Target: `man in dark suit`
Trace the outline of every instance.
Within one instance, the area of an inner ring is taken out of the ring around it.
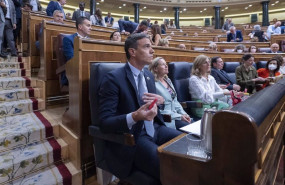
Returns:
[[[111,13],[109,11],[108,14],[105,18],[105,22],[107,26],[107,27],[111,27],[113,25],[114,19],[115,18],[111,17]]]
[[[91,31],[91,22],[85,17],[79,17],[76,21],[76,23],[77,33],[67,36],[63,38],[63,52],[67,62],[69,60],[74,57],[74,47],[73,42],[74,44],[74,39],[77,35],[80,38],[87,38]],[[65,74],[65,72],[63,72],[61,76],[61,85],[68,85],[68,80]]]
[[[149,110],[148,108],[152,101],[156,98],[158,99],[158,105],[163,103],[164,99],[160,96],[155,94],[156,92],[154,78],[151,72],[144,68],[144,66],[150,64],[153,58],[154,51],[151,46],[152,45],[147,35],[142,33],[130,35],[125,42],[125,50],[128,61],[124,67],[114,70],[106,75],[102,83],[99,93],[99,114],[100,126],[103,131],[107,133],[130,133],[134,135],[136,145],[132,147],[109,142],[107,143],[107,147],[104,154],[106,159],[107,164],[111,172],[117,177],[122,178],[129,176],[130,172],[135,168],[151,176],[159,181],[160,178],[159,161],[157,150],[158,146],[181,134],[179,131],[166,127],[159,110],[156,105]]]
[[[227,88],[229,90],[234,90],[238,91],[240,90],[240,86],[236,84],[232,81],[228,75],[223,69],[223,67],[224,63],[221,57],[213,57],[211,60],[211,74],[215,79],[217,84],[219,84],[222,89]]]
[[[130,21],[125,21],[121,19],[118,21],[119,27],[121,34],[125,34],[128,35],[134,33],[139,33],[147,31],[148,27],[148,24],[146,20],[143,20],[140,24]]]
[[[89,21],[90,19],[90,13],[85,11],[84,10],[85,6],[85,2],[80,2],[79,5],[79,9],[73,12],[72,20],[75,20],[80,17],[86,17]]]
[[[279,51],[279,47],[280,49],[279,44],[275,43],[273,43],[270,48],[272,49],[266,53],[281,53],[283,52]]]
[[[50,1],[46,9],[47,16],[53,16],[53,12],[56,10],[60,10],[62,11],[64,15],[64,20],[65,18],[65,14],[63,8],[63,7],[66,3],[66,0],[58,0],[57,2],[55,1]]]
[[[235,26],[231,26],[233,27],[230,27],[230,33],[227,34],[227,42],[241,42],[243,41],[243,37],[241,32],[240,30],[236,30]]]
[[[73,56],[74,48],[73,46],[74,38],[77,36],[81,38],[87,38],[91,31],[91,22],[85,17],[79,17],[76,21],[76,23],[77,33],[73,34],[69,36],[64,37],[63,40],[63,51],[67,61],[71,59]]]
[[[63,18],[64,16],[62,12],[60,11],[62,10],[55,10],[53,14],[53,19],[52,21],[48,21],[48,22],[55,23],[64,24]],[[39,50],[40,48],[40,40],[41,39],[37,40],[35,44],[37,49]],[[40,30],[38,34],[39,38],[41,37],[43,30],[43,26],[42,24]]]

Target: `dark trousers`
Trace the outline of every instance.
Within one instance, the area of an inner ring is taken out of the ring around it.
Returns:
[[[175,120],[175,125],[177,130],[178,129],[187,125],[189,125],[189,123],[185,121],[179,120]]]
[[[12,23],[10,19],[5,19],[4,35],[5,40],[6,39],[8,46],[11,50],[11,54],[13,55],[14,53],[16,56],[17,52],[17,51],[15,47],[14,37],[13,32],[13,27]]]
[[[17,19],[17,25],[16,23],[17,26],[15,30],[13,30],[14,38],[15,43],[17,44],[18,41],[19,43],[18,39],[20,39],[20,35],[21,25],[21,18],[17,18],[16,21]]]
[[[181,134],[181,132],[171,128],[154,123],[155,133],[153,138],[147,135],[144,129],[137,141],[136,146],[136,152],[134,162],[135,168],[136,168],[153,177],[160,181],[160,166],[158,154],[157,150],[158,146],[162,145],[163,144],[177,136]]]

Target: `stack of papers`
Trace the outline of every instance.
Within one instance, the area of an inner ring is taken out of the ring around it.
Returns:
[[[190,133],[195,135],[200,136],[201,131],[200,133],[201,126],[201,120],[194,122],[186,126],[180,128],[181,131],[188,133]]]

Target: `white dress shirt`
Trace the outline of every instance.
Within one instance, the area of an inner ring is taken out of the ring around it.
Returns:
[[[275,25],[270,25],[267,30],[267,37],[270,41],[271,37],[271,35],[274,34],[281,34],[281,28],[279,27],[275,28]]]
[[[285,66],[280,66],[279,72],[284,75],[285,73]]]
[[[140,70],[136,68],[133,66],[128,62],[128,64],[132,72],[136,85],[136,86],[138,90],[138,75],[140,74]],[[137,123],[133,120],[132,115],[132,113],[128,113],[126,117],[128,127],[130,130],[135,123]],[[144,77],[142,82],[143,84],[146,88],[147,90],[147,87],[145,79]],[[154,120],[150,121],[148,122],[154,122],[152,121]],[[146,122],[145,120],[144,122]]]
[[[217,99],[224,98],[224,92],[219,86],[216,82],[213,76],[209,75],[207,80],[205,77],[199,77],[195,75],[192,75],[189,81],[189,91],[193,99],[198,99],[206,103],[212,103]]]
[[[10,15],[10,8],[9,1],[7,0],[5,0],[5,4],[7,9],[6,17],[4,17],[10,19],[11,18]]]
[[[38,9],[37,0],[30,0],[30,5],[32,5],[33,6],[32,11],[38,11]]]

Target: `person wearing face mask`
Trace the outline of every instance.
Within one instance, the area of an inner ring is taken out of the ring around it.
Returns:
[[[257,53],[257,47],[255,45],[251,45],[248,50],[249,53],[254,54],[252,53]]]
[[[258,76],[259,76],[266,79],[266,81],[263,85],[262,88],[263,88],[267,87],[270,83],[270,82],[274,80],[275,77],[281,75],[279,71],[280,67],[280,63],[275,59],[273,58],[269,60],[266,65],[266,68],[261,68],[257,70]]]

